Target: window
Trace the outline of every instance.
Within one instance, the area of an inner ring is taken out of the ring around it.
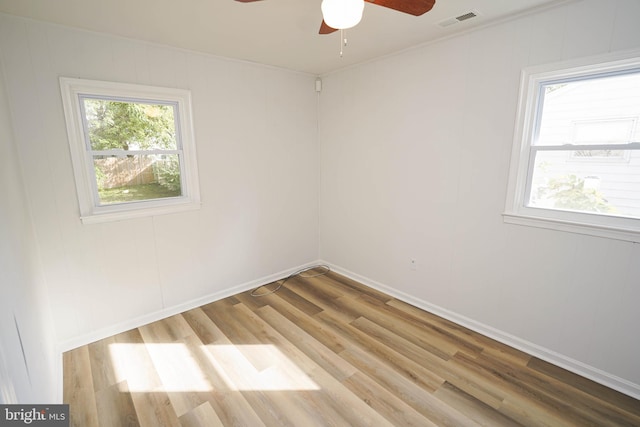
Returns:
[[[504,216],[506,222],[556,229],[640,242],[640,57],[629,55],[625,58],[597,58],[526,69],[522,74],[519,111],[516,126],[506,209]]]
[[[67,78],[60,78],[61,89],[79,201],[82,223],[98,222],[167,213],[198,208],[199,194],[189,92],[184,90]]]

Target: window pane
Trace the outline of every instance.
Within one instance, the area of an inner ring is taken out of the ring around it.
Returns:
[[[94,165],[97,182],[100,205],[157,199],[182,196],[180,174],[180,161],[177,153],[167,155],[137,155],[121,157],[113,156],[94,156]]]
[[[638,123],[640,116],[640,72],[631,73],[569,82],[558,84],[543,85],[543,103],[539,120],[538,136],[535,145],[593,144],[621,144],[640,140],[640,127]]]
[[[627,150],[628,161],[591,162],[579,161],[575,150],[558,150],[556,151],[538,151],[536,155],[529,197],[528,207],[555,209],[579,212],[596,213],[634,218],[640,218],[640,150]],[[601,156],[601,150],[582,150],[580,155],[589,158]],[[621,150],[611,150],[614,157],[619,157]]]
[[[92,150],[177,150],[175,124],[175,105],[170,105],[87,98],[83,98],[83,104],[90,146]]]

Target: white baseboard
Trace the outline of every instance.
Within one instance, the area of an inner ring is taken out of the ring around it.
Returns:
[[[637,399],[640,399],[640,385],[634,383],[589,365],[523,339],[425,301],[363,276],[326,261],[319,261],[319,263],[326,264],[334,271],[377,290],[381,291],[402,301],[434,314],[519,350],[584,377]]]
[[[73,349],[150,323],[190,310],[245,291],[282,279],[299,270],[317,264],[317,262],[311,262],[266,276],[219,291],[188,301],[147,314],[134,318],[85,334],[63,341],[58,344],[58,350],[60,354]]]

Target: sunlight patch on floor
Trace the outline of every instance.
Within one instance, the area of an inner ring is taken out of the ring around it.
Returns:
[[[119,343],[110,345],[110,349],[113,366],[120,380],[126,380],[130,392],[161,392],[212,391],[212,386],[185,344],[179,343],[158,343],[138,344]],[[153,366],[153,371],[149,366],[149,357]]]
[[[114,343],[109,346],[110,354],[117,382],[126,381],[127,386],[125,391],[134,392],[203,392],[215,390],[210,380],[199,364],[208,362],[222,380],[220,388],[241,391],[277,391],[320,390],[319,386],[274,345],[267,344],[253,345],[204,345],[199,347],[201,354],[195,356],[190,348],[183,343]]]
[[[261,344],[257,345],[209,345],[203,346],[203,350],[211,363],[218,372],[230,389],[235,390],[249,391],[254,390],[271,391],[320,390],[319,386],[274,345]],[[260,362],[267,367],[258,370],[248,359],[245,354],[262,361]]]

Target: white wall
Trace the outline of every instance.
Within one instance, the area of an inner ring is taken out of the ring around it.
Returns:
[[[317,259],[318,171],[315,76],[301,74],[56,26],[0,14],[0,44],[16,140],[45,277],[50,293],[57,341],[67,347],[121,328],[236,290],[275,273],[284,271]],[[192,94],[202,205],[199,211],[94,225],[81,225],[59,89],[59,76],[75,77],[191,89]]]
[[[640,320],[640,245],[574,234],[504,224],[501,217],[504,207],[521,67],[640,47],[640,3],[636,0],[585,0],[499,24],[325,76],[320,109],[321,176],[321,258],[371,284],[380,286],[415,303],[447,315],[494,336],[640,397],[640,342],[637,331]],[[409,264],[412,258],[418,262],[414,271]]]
[[[0,62],[0,404],[54,402],[61,397],[55,382],[59,380],[55,344],[48,297],[26,199],[13,135],[2,70]]]

